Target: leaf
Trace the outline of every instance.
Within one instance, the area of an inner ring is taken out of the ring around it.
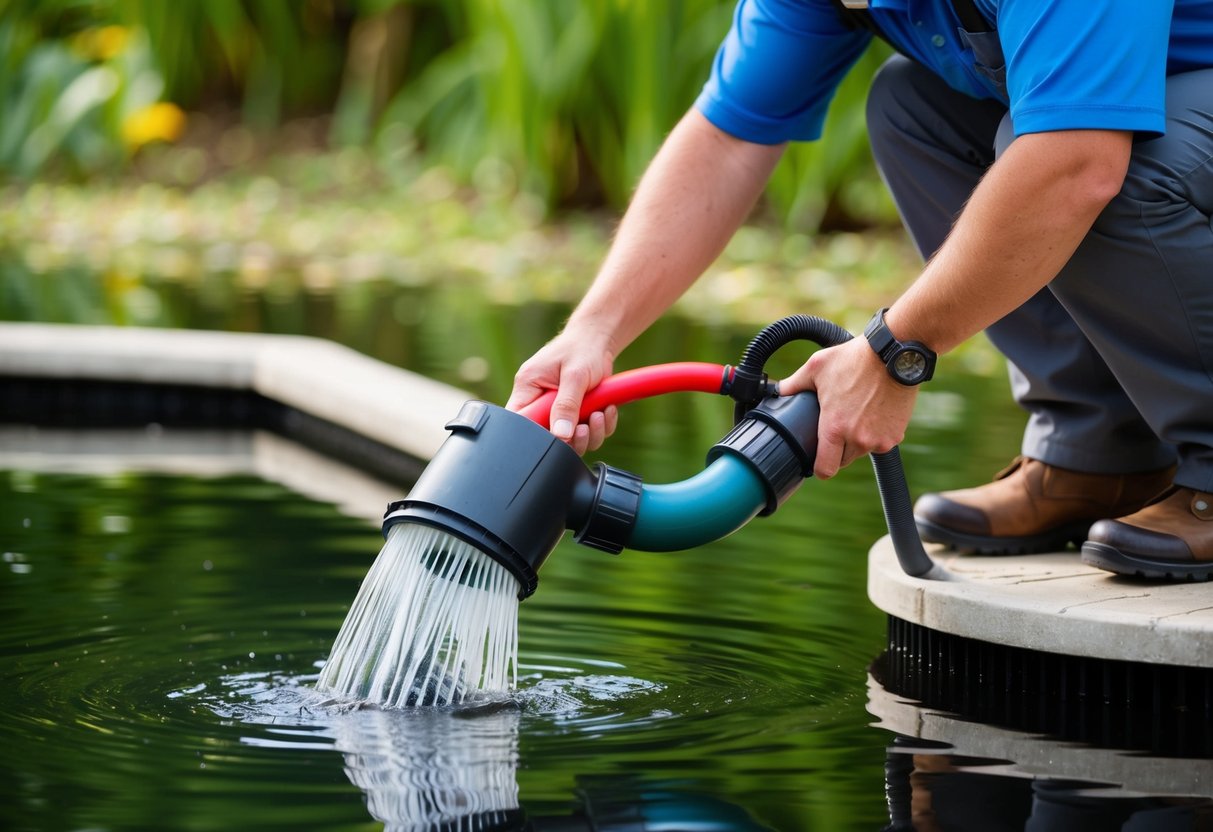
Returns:
[[[29,175],[41,168],[55,151],[61,146],[70,132],[94,110],[106,103],[119,88],[119,79],[116,72],[107,66],[98,66],[84,71],[72,81],[58,98],[48,117],[32,131],[24,143],[17,166],[19,172]]]

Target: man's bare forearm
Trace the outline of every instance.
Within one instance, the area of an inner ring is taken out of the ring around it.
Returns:
[[[1131,134],[1111,131],[1067,131],[1020,136],[1005,152],[979,185],[943,246],[919,278],[887,314],[888,325],[899,338],[920,340],[942,354],[1021,305],[1057,275],[1091,228],[1098,215],[1122,186],[1131,150]]]
[[[1132,142],[1128,134],[1088,131],[1023,136],[1010,146],[975,191],[944,245],[911,287],[893,306],[885,319],[894,335],[904,340],[918,340],[940,352],[947,351],[1017,307],[1048,283],[1064,266],[1103,209],[1122,186]],[[816,390],[821,406],[814,475],[827,479],[855,459],[870,452],[885,452],[902,441],[918,389],[895,383],[863,338],[814,353],[801,369],[780,384],[781,393]]]
[[[770,146],[753,144],[728,136],[693,109],[679,122],[642,179],[598,276],[565,327],[594,331],[608,343],[614,356],[658,318],[712,263],[747,216],[783,152],[784,145]]]

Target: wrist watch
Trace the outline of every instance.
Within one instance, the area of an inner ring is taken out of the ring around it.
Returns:
[[[922,343],[915,341],[897,341],[883,320],[886,309],[877,310],[865,328],[864,335],[894,380],[903,385],[914,386],[932,378],[936,364],[936,354]]]

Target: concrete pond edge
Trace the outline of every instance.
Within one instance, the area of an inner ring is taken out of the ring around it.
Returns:
[[[430,459],[447,435],[443,426],[472,394],[366,356],[339,344],[314,337],[208,331],[28,323],[0,323],[0,376],[159,384],[178,384],[252,392],[422,460]]]

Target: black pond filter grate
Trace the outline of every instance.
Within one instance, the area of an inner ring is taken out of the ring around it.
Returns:
[[[205,387],[201,386],[84,379],[0,376],[0,423],[60,428],[104,428],[139,427],[154,424],[172,428],[222,428],[270,430],[395,484],[412,485],[425,464],[403,452],[328,421],[247,390]]]
[[[1027,733],[1044,734],[1062,740],[1173,757],[1202,758],[1213,756],[1213,668],[1186,667],[1063,655],[992,643],[940,632],[892,616],[888,619],[887,651],[870,668],[874,677],[888,691],[960,717]]]

